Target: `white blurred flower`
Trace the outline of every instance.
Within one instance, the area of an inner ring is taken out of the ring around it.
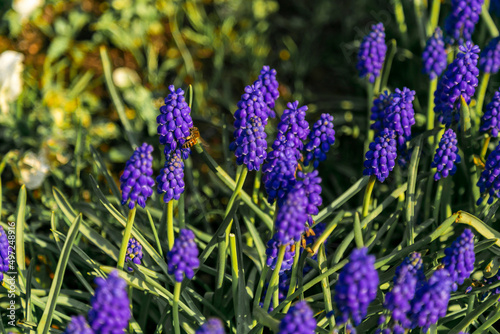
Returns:
[[[113,72],[113,80],[116,86],[120,88],[127,88],[133,85],[137,85],[140,84],[141,80],[137,72],[129,68],[125,67],[119,67],[121,68],[116,68]]]
[[[22,180],[28,189],[35,189],[39,188],[47,176],[50,170],[50,167],[46,156],[42,152],[38,155],[32,152],[27,152],[24,156],[20,162],[20,172]]]
[[[44,0],[14,0],[13,4],[12,5],[13,9],[20,15],[22,21],[26,19],[31,15],[33,11],[40,7],[44,4]]]
[[[9,103],[15,100],[20,94],[22,90],[22,86],[23,82],[22,78],[22,74],[24,67],[23,63],[24,57],[22,53],[8,50],[0,54],[0,109],[3,113],[7,113],[9,109]]]

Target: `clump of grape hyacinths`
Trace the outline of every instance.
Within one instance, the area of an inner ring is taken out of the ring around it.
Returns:
[[[186,159],[189,155],[191,149],[180,149],[185,142],[185,138],[190,135],[190,130],[193,126],[193,122],[191,116],[191,110],[185,99],[184,92],[181,88],[175,89],[174,85],[170,85],[168,88],[170,92],[168,96],[165,99],[165,105],[160,108],[160,114],[157,118],[158,127],[157,130],[159,136],[159,140],[162,145],[165,145],[164,154],[166,156],[179,148],[182,152],[183,158]]]
[[[314,168],[318,168],[320,162],[326,160],[326,154],[335,142],[335,133],[334,129],[333,118],[330,114],[325,113],[321,115],[319,120],[313,125],[313,129],[309,134],[309,141],[305,147],[306,155],[305,153],[304,165],[308,166],[312,161]]]
[[[297,172],[298,181],[295,187],[304,189],[307,200],[306,212],[309,216],[307,221],[311,224],[313,215],[317,215],[319,212],[319,208],[322,204],[321,191],[322,193],[321,178],[317,175],[319,174],[318,170],[314,170],[309,173]]]
[[[435,153],[433,162],[431,163],[431,167],[436,168],[436,172],[434,176],[435,181],[439,180],[439,179],[448,177],[450,175],[454,175],[457,169],[456,163],[460,163],[461,159],[460,155],[458,154],[457,139],[455,132],[450,128],[443,135],[439,143]]]
[[[266,134],[264,129],[267,124],[268,117],[267,112],[268,108],[263,99],[260,82],[256,81],[253,85],[245,87],[245,91],[237,105],[238,108],[234,114],[235,119],[234,124],[235,130],[233,134],[234,140],[230,145],[230,150],[235,151],[236,161],[238,165],[245,164],[249,171],[254,170],[259,170],[267,155],[266,151],[267,147]]]
[[[265,65],[260,72],[258,79],[261,84],[260,89],[263,96],[263,99],[267,106],[268,117],[272,118],[276,117],[274,110],[276,100],[279,98],[279,89],[278,91],[279,84],[276,78],[277,73],[275,69],[270,68],[270,67]]]
[[[453,45],[456,41],[460,44],[471,40],[474,30],[479,18],[484,0],[451,0],[451,11],[445,21],[444,29],[447,36],[447,42]]]
[[[391,94],[387,90],[382,93],[376,98],[374,99],[372,108],[371,109],[371,114],[370,119],[375,122],[369,127],[374,130],[376,137],[385,127],[385,119],[386,111],[387,107],[391,104],[392,98]]]
[[[387,48],[385,41],[385,29],[382,23],[372,25],[370,33],[364,37],[359,49],[358,56],[358,62],[356,67],[359,72],[359,76],[362,78],[367,77],[370,83],[374,83],[376,78],[380,76],[383,64],[385,59]]]
[[[63,334],[94,334],[93,330],[91,329],[84,316],[83,315],[79,315],[77,316],[72,316],[71,320]]]
[[[409,89],[405,87],[401,90],[396,88],[394,93],[391,96],[391,102],[387,108],[386,108],[384,120],[384,127],[394,131],[397,135],[398,145],[399,148],[403,148],[404,143],[410,139],[411,139],[411,128],[415,123],[413,104],[413,101],[415,97],[415,91]]]
[[[184,174],[184,162],[182,161],[181,152],[180,150],[176,150],[169,154],[165,162],[164,166],[159,175],[156,179],[157,183],[157,192],[160,194],[164,193],[163,197],[163,201],[167,203],[173,199],[178,200],[185,189]]]
[[[127,285],[125,281],[119,277],[117,271],[112,271],[106,279],[98,277],[95,280],[97,287],[91,301],[91,309],[88,314],[88,321],[90,326],[94,332],[102,334],[119,334],[123,333],[128,324],[131,314],[129,306],[129,300],[126,289]]]
[[[133,209],[136,203],[143,208],[145,208],[147,199],[151,196],[153,192],[152,188],[154,184],[152,163],[153,159],[152,155],[153,147],[145,143],[143,143],[141,147],[136,148],[131,158],[127,161],[125,169],[120,178],[121,189],[122,193],[122,205],[128,204],[129,208]]]
[[[8,253],[9,245],[7,236],[2,226],[0,226],[0,283],[3,279],[4,273],[8,272],[9,270],[9,266]]]
[[[498,137],[500,126],[500,91],[496,91],[493,98],[491,102],[487,104],[486,109],[482,117],[482,122],[480,129],[481,132],[485,133],[489,131],[491,136],[495,138]]]
[[[269,267],[274,270],[276,266],[279,250],[280,243],[274,239],[270,239],[267,244],[266,253],[267,257],[266,264]],[[295,251],[295,244],[287,244],[283,260],[280,269],[280,273],[291,269],[294,261]]]
[[[464,280],[470,277],[471,274],[474,269],[475,256],[474,249],[474,235],[470,229],[465,229],[463,233],[452,243],[451,247],[445,248],[445,256],[442,261],[444,267],[449,273],[453,282],[452,287],[452,291],[456,291],[459,285],[463,284]]]
[[[482,196],[478,199],[477,204],[478,206],[482,203],[484,195],[487,193],[489,194],[488,204],[492,204],[495,198],[500,198],[500,181],[498,177],[500,174],[500,143],[488,156],[485,164],[485,168],[482,173],[478,181],[477,185],[480,189]]]
[[[309,124],[305,119],[308,108],[306,105],[299,107],[299,101],[292,102],[287,103],[287,109],[284,110],[277,128],[278,132],[277,137],[272,146],[273,150],[281,150],[285,147],[294,148],[298,151],[297,158],[301,158],[300,152],[304,146],[303,142],[310,133]]]
[[[423,282],[421,286],[417,288],[415,295],[411,303],[411,309],[409,313],[409,317],[412,323],[412,329],[418,327],[422,327],[424,333],[426,333],[430,326],[437,323],[438,319],[443,317],[446,315],[451,289],[452,281],[448,272],[446,269],[441,269],[434,272],[427,282]]]
[[[434,96],[435,105],[434,110],[439,121],[446,126],[450,126],[454,122],[458,122],[460,118],[460,114],[456,110],[460,103],[460,96],[462,96],[467,104],[469,104],[478,84],[479,69],[477,68],[479,47],[471,42],[467,42],[466,44],[459,47],[459,52],[455,60],[449,65],[444,74],[439,81]]]
[[[334,297],[339,313],[337,320],[338,323],[346,323],[350,316],[355,326],[359,325],[367,313],[368,305],[375,299],[377,291],[379,280],[378,274],[374,267],[375,260],[375,256],[369,255],[366,247],[353,250],[349,258],[349,263],[346,264],[339,275],[338,281],[335,286],[335,293]]]
[[[167,254],[168,274],[174,275],[176,282],[182,282],[184,275],[189,279],[194,278],[194,270],[199,267],[198,250],[197,246],[194,240],[195,236],[191,230],[187,229],[181,229],[178,238],[176,239],[172,248]]]
[[[308,306],[306,301],[300,301],[295,304],[291,307],[289,311],[280,322],[278,334],[311,334],[315,333],[316,325],[316,321],[313,312],[309,306]]]
[[[500,37],[496,37],[491,40],[488,44],[481,52],[479,59],[479,68],[482,72],[493,74],[497,73],[500,68]]]
[[[366,154],[366,159],[364,163],[365,168],[363,172],[364,175],[375,175],[379,181],[382,182],[388,177],[390,171],[392,171],[395,165],[395,160],[397,156],[397,152],[395,136],[395,132],[386,128],[380,132],[380,133],[369,146],[369,150]]]
[[[283,203],[278,210],[275,226],[275,232],[273,239],[278,242],[278,245],[285,245],[299,241],[306,228],[305,225],[308,220],[306,210],[308,201],[303,188],[298,188],[292,190],[287,194]]]
[[[129,241],[126,253],[125,262],[130,261],[138,265],[141,264],[141,260],[143,256],[142,250],[142,246],[135,238],[131,238]],[[128,270],[130,271],[134,270],[130,267],[128,267]]]
[[[209,318],[201,327],[196,330],[195,334],[225,334],[224,325],[222,321],[218,318]]]
[[[447,59],[443,37],[441,29],[438,26],[427,42],[426,46],[422,55],[423,65],[422,72],[427,75],[428,75],[430,79],[434,79],[440,76],[445,69],[447,64]]]

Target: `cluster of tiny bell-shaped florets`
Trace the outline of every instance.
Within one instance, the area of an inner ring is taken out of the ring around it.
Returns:
[[[152,155],[153,147],[145,143],[136,149],[131,157],[127,162],[123,173],[120,178],[120,182],[122,194],[122,205],[127,204],[131,210],[137,204],[145,209],[146,201],[153,193],[152,188],[154,184],[152,163],[153,159]]]
[[[317,325],[312,309],[308,305],[306,301],[299,301],[292,306],[288,312],[283,318],[280,323],[279,327],[278,334],[314,334]]]
[[[478,55],[480,48],[469,41],[459,47],[459,52],[455,60],[449,65],[444,74],[439,81],[437,88],[434,94],[434,99],[435,105],[434,110],[439,121],[446,126],[451,126],[452,123],[459,121],[460,115],[457,109],[460,103],[460,96],[462,96],[467,104],[469,104],[478,84],[478,80],[479,70],[477,66],[478,62]]]
[[[384,121],[384,127],[395,131],[397,138],[399,148],[402,148],[407,140],[411,139],[411,128],[415,123],[415,117],[413,106],[413,101],[415,97],[415,91],[409,89],[405,87],[401,90],[397,88],[391,95],[391,101],[385,110]]]
[[[495,74],[499,71],[500,67],[500,37],[495,37],[489,42],[485,48],[481,51],[479,59],[479,69],[484,72],[491,74]]]
[[[157,191],[159,194],[163,194],[163,200],[166,204],[173,199],[178,200],[185,189],[184,174],[184,163],[182,159],[182,154],[180,150],[176,150],[167,155],[164,165],[156,179],[157,183]]]
[[[181,283],[185,275],[188,279],[192,279],[194,276],[194,271],[199,267],[200,263],[198,257],[199,252],[196,244],[194,240],[195,236],[191,230],[187,229],[181,229],[178,238],[176,239],[172,248],[167,254],[168,274],[174,275],[175,281]]]
[[[397,150],[396,135],[395,131],[386,128],[383,129],[369,146],[369,150],[366,154],[366,159],[364,163],[365,168],[363,172],[364,175],[374,175],[381,183],[389,176],[389,172],[393,170],[395,165],[395,161],[397,156]]]
[[[322,193],[321,178],[317,175],[319,174],[318,170],[314,170],[308,173],[300,172],[302,171],[297,172],[297,182],[295,187],[304,189],[307,200],[306,212],[308,216],[308,221],[309,225],[312,225],[312,216],[319,214],[319,208],[322,204],[321,191]]]
[[[83,315],[79,315],[77,316],[73,316],[70,321],[63,334],[94,334],[94,332],[90,327],[87,321]]]
[[[490,136],[494,137],[494,138],[498,137],[500,126],[500,90],[495,92],[495,93],[493,98],[491,102],[487,104],[486,109],[482,117],[480,131],[484,133],[489,132]]]
[[[218,318],[213,318],[213,317],[208,319],[205,323],[196,330],[195,334],[225,334],[224,325],[222,321]]]
[[[351,318],[355,326],[359,325],[366,315],[369,304],[375,299],[377,292],[379,280],[378,274],[374,267],[375,261],[375,256],[369,255],[367,248],[362,248],[353,250],[349,258],[349,262],[344,267],[340,273],[335,288],[335,293],[334,297],[339,313],[337,320],[338,323],[346,323]]]
[[[333,120],[333,116],[324,112],[314,124],[313,128],[308,137],[309,141],[305,147],[304,165],[308,166],[312,161],[314,168],[318,168],[320,162],[326,160],[326,154],[335,142],[335,134]]]
[[[304,188],[293,188],[287,193],[281,206],[279,206],[275,224],[275,233],[272,238],[281,246],[282,245],[292,244],[300,240],[302,235],[306,229],[306,224],[308,217],[306,210],[308,201]]]
[[[280,203],[288,193],[296,184],[296,171],[298,167],[297,150],[293,148],[288,148],[283,145],[283,149],[278,149],[271,151],[266,162],[263,166],[263,180],[266,192],[268,196],[267,200],[272,205],[277,199]]]
[[[270,66],[264,65],[257,80],[261,83],[260,89],[263,95],[263,99],[267,106],[268,117],[273,118],[276,116],[274,109],[276,100],[279,98],[279,84],[276,78],[277,74],[276,70],[269,67]]]
[[[426,46],[422,55],[423,65],[422,72],[427,75],[428,75],[430,79],[434,79],[440,76],[445,69],[447,64],[447,59],[443,37],[441,29],[437,27],[431,37],[427,40]]]
[[[374,83],[376,78],[380,76],[387,50],[387,47],[385,43],[385,29],[382,23],[372,25],[370,33],[364,37],[361,43],[358,54],[358,62],[356,67],[359,72],[359,76],[362,78],[367,77],[370,83]]]
[[[371,108],[371,114],[370,119],[375,122],[370,125],[370,128],[374,130],[376,136],[385,128],[386,120],[386,110],[392,102],[392,97],[390,93],[386,90],[386,91],[382,92],[379,96],[374,99],[373,104]]]
[[[125,264],[129,261],[130,261],[138,265],[141,264],[141,261],[143,257],[142,246],[135,238],[131,238],[128,243],[125,260]],[[134,270],[130,267],[126,268],[130,271]]]
[[[477,205],[480,205],[484,199],[485,195],[489,195],[488,204],[492,204],[495,198],[500,198],[500,177],[499,179],[500,171],[500,143],[488,156],[485,164],[485,168],[482,173],[478,181],[477,185],[480,189],[482,196],[477,200]]]
[[[8,272],[9,270],[9,261],[8,257],[9,253],[9,244],[7,236],[2,226],[0,226],[0,283],[3,279],[4,273]]]
[[[460,44],[471,40],[474,30],[479,18],[484,0],[451,0],[451,11],[446,19],[444,28],[448,43],[453,45],[456,41]]]
[[[266,261],[266,265],[273,270],[275,270],[277,262],[279,250],[281,243],[276,240],[272,238],[267,243],[266,253],[267,257]],[[291,269],[293,265],[295,253],[296,252],[295,245],[290,243],[286,245],[285,253],[281,265],[280,270],[280,274]]]
[[[454,175],[457,169],[456,164],[461,162],[461,158],[459,154],[458,155],[457,138],[456,133],[451,129],[446,130],[441,139],[436,150],[433,161],[430,166],[437,169],[434,178],[437,181],[442,178],[446,178],[450,175]]]
[[[469,278],[474,269],[475,258],[474,247],[474,235],[470,229],[465,229],[463,233],[453,242],[451,246],[445,249],[445,256],[442,261],[445,269],[449,272],[452,282],[452,291],[456,291],[459,285],[463,284],[465,279]]]

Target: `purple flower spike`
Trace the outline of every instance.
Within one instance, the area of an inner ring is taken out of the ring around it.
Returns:
[[[423,65],[422,72],[430,77],[430,79],[434,79],[440,76],[445,69],[447,64],[447,57],[441,29],[437,27],[432,36],[428,40],[422,56],[423,61]]]
[[[261,84],[261,88],[260,89],[262,93],[264,101],[267,106],[268,117],[272,118],[276,117],[274,110],[276,100],[279,98],[279,84],[276,78],[277,73],[275,69],[272,69],[268,66],[263,66],[263,67],[258,78]]]
[[[434,176],[435,181],[436,181],[442,178],[445,178],[449,175],[454,175],[457,169],[456,163],[461,163],[461,158],[458,153],[457,138],[455,133],[450,127],[443,135],[440,141],[435,153],[433,162],[431,163],[431,167],[438,169]]]
[[[385,117],[385,124],[384,126],[391,130],[394,130],[398,137],[398,145],[401,149],[407,140],[411,139],[411,128],[415,123],[413,104],[413,101],[415,97],[415,91],[409,89],[404,86],[403,90],[396,88],[394,93],[391,96],[391,104],[387,107]]]
[[[376,78],[380,75],[385,58],[387,49],[385,42],[385,29],[382,23],[372,25],[372,26],[369,34],[365,36],[360,46],[358,56],[357,70],[360,71],[360,78],[367,77],[370,83],[374,83]]]
[[[297,149],[284,147],[270,152],[268,160],[263,167],[264,176],[263,177],[264,186],[268,195],[268,202],[272,205],[276,199],[279,205],[282,202],[287,193],[296,185],[296,178],[295,174],[298,166],[297,153],[298,153]]]
[[[72,316],[71,320],[63,334],[94,334],[93,330],[91,329],[84,316],[83,315],[79,315],[77,316]]]
[[[230,150],[235,151],[236,161],[238,165],[245,164],[249,170],[259,170],[267,155],[266,151],[267,147],[266,134],[264,129],[267,124],[268,118],[267,110],[268,108],[263,99],[261,91],[261,83],[257,80],[254,85],[245,87],[245,92],[238,103],[238,108],[234,114],[235,121],[234,124],[235,130],[233,134],[234,140],[230,145]]]
[[[176,239],[172,248],[167,254],[168,274],[172,275],[173,274],[177,282],[182,282],[184,273],[188,279],[192,279],[194,275],[194,270],[199,268],[198,249],[194,240],[195,236],[191,230],[187,229],[181,229],[178,238]]]
[[[450,44],[457,42],[461,44],[465,42],[471,41],[472,35],[479,18],[484,0],[451,0],[451,11],[445,21],[445,25],[444,29],[447,36],[447,42]]]
[[[482,173],[478,181],[477,185],[480,189],[481,194],[483,195],[487,192],[489,195],[488,204],[492,204],[495,198],[500,198],[500,180],[498,177],[500,174],[500,144],[489,154],[485,164],[485,168]],[[483,197],[480,197],[477,202],[477,206],[481,204],[483,200]]]
[[[364,175],[375,175],[380,182],[383,182],[388,176],[390,171],[392,171],[395,165],[395,160],[397,156],[396,149],[395,131],[385,128],[375,139],[369,146],[369,150],[366,154],[366,160],[364,163],[365,170],[363,172]]]
[[[312,225],[312,216],[319,214],[319,208],[322,204],[321,191],[322,193],[321,179],[318,175],[318,171],[315,170],[309,173],[298,172],[297,175],[299,180],[295,186],[297,188],[303,188],[305,192],[307,199],[307,203],[306,212],[308,215],[308,221],[309,225]]]
[[[375,122],[369,127],[375,131],[375,137],[385,128],[386,110],[392,101],[392,97],[387,90],[382,93],[373,101],[373,105],[371,109],[371,120]]]
[[[197,334],[225,334],[224,325],[222,321],[220,319],[216,318],[210,318],[194,333]]]
[[[191,110],[188,104],[185,100],[184,91],[180,88],[176,90],[174,86],[170,85],[168,88],[170,93],[165,99],[165,105],[160,108],[160,114],[157,118],[158,127],[157,131],[160,138],[160,144],[165,145],[164,154],[167,156],[177,149],[181,149],[181,147],[185,142],[185,138],[191,134],[189,129],[193,127],[193,122],[190,114]],[[183,149],[183,158],[187,159],[191,149]]]
[[[418,327],[422,327],[424,333],[426,333],[430,326],[437,323],[438,319],[446,315],[448,303],[450,298],[450,294],[452,282],[448,272],[446,269],[436,270],[430,278],[428,282],[424,282],[419,288],[417,288],[415,296],[411,302],[411,309],[409,314],[412,324],[412,329]]]
[[[479,58],[479,69],[486,73],[496,74],[500,68],[500,37],[496,37],[491,40],[488,44],[482,51]]]
[[[9,264],[8,253],[9,245],[7,236],[2,226],[0,226],[0,283],[3,279],[4,273],[8,272],[9,270]]]
[[[285,316],[280,322],[278,334],[314,334],[317,325],[313,312],[309,306],[308,306],[306,301],[300,301],[293,305]]]
[[[268,241],[266,251],[267,258],[266,262],[267,266],[274,270],[276,266],[279,250],[280,243],[273,238]],[[291,269],[293,265],[295,253],[295,248],[292,252],[292,244],[287,244],[284,258],[280,270],[280,274],[286,271]]]
[[[463,284],[464,280],[470,276],[474,269],[475,256],[474,249],[474,235],[470,229],[465,229],[463,233],[452,243],[451,247],[445,248],[445,255],[443,262],[444,268],[449,272],[453,282],[452,287],[452,291],[456,291],[459,285]]]
[[[291,148],[295,148],[300,152],[303,148],[303,142],[310,133],[309,124],[305,119],[306,113],[309,107],[305,106],[299,107],[299,100],[292,103],[287,103],[287,109],[285,109],[281,117],[280,122],[278,125],[278,133],[277,138],[273,144],[273,150],[277,150],[283,145]]]
[[[435,105],[434,110],[440,122],[449,127],[454,122],[458,122],[460,118],[460,113],[455,111],[460,102],[460,95],[462,95],[468,105],[469,104],[478,84],[478,78],[479,70],[477,66],[480,49],[477,45],[473,45],[472,42],[467,42],[466,44],[459,47],[459,53],[456,58],[448,67],[445,73],[439,81],[434,96]]]
[[[121,204],[125,205],[128,201],[128,205],[130,209],[134,208],[136,203],[143,208],[145,208],[147,199],[151,196],[153,192],[152,188],[154,184],[152,164],[153,159],[152,155],[153,147],[145,143],[140,147],[136,148],[131,158],[127,161],[125,169],[120,179],[122,195],[122,200]]]
[[[125,281],[119,277],[117,271],[112,271],[106,279],[99,277],[94,280],[97,285],[94,295],[91,300],[92,309],[88,312],[88,318],[90,326],[94,332],[102,334],[122,334],[127,326],[131,315],[128,296],[126,289],[127,285]]]
[[[185,187],[184,178],[184,164],[181,157],[181,150],[175,150],[168,156],[163,168],[160,174],[156,179],[158,184],[157,191],[159,194],[164,193],[163,199],[166,204],[173,199],[178,200],[180,196],[184,191]]]
[[[335,134],[333,121],[333,117],[329,114],[323,113],[320,118],[313,126],[313,130],[309,134],[309,141],[305,148],[306,152],[307,152],[304,161],[304,165],[308,166],[310,162],[314,160],[313,164],[314,168],[318,167],[320,162],[326,160],[326,154],[330,149],[330,148],[335,142]]]
[[[480,131],[484,133],[490,131],[490,135],[495,138],[498,137],[500,126],[500,90],[495,92],[494,96],[491,102],[486,106],[486,111],[483,113]]]
[[[142,245],[134,238],[131,238],[129,241],[126,254],[125,263],[130,260],[132,262],[138,265],[141,264],[141,260],[143,257],[142,249]],[[134,270],[130,267],[128,267],[128,270],[130,271]]]
[[[305,225],[308,220],[306,210],[308,202],[304,189],[300,188],[290,190],[286,196],[281,206],[279,206],[275,224],[275,232],[273,239],[280,245],[285,245],[299,241],[306,228]]]
[[[335,293],[334,298],[340,313],[337,319],[337,323],[346,323],[350,316],[353,321],[355,326],[359,325],[367,313],[368,305],[375,299],[377,291],[379,280],[378,274],[374,267],[375,260],[375,256],[369,255],[367,248],[354,249],[350,256],[349,261],[342,270],[335,287]]]

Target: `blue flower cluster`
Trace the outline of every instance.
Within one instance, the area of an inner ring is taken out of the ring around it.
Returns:
[[[188,279],[192,279],[194,275],[194,270],[198,268],[200,264],[198,257],[199,252],[196,244],[194,240],[195,236],[191,230],[187,229],[181,229],[178,238],[176,239],[172,248],[167,254],[168,274],[172,275],[173,274],[177,282],[181,283],[185,274]]]
[[[273,150],[283,150],[284,147],[297,149],[297,158],[301,158],[300,152],[304,146],[303,142],[310,133],[309,124],[305,119],[306,113],[309,107],[305,106],[299,107],[299,101],[295,101],[295,102],[287,104],[287,109],[284,110],[277,128],[278,132],[277,137],[272,146]]]
[[[500,198],[500,180],[498,176],[500,175],[500,144],[489,154],[485,164],[485,168],[481,174],[477,184],[483,196],[478,199],[477,205],[480,205],[486,192],[489,194],[488,204],[492,204],[495,198]]]
[[[309,173],[298,172],[297,174],[298,180],[295,187],[304,189],[307,200],[306,212],[309,216],[308,222],[311,224],[312,220],[311,216],[319,214],[319,208],[322,204],[321,191],[322,193],[321,178],[317,175],[319,174],[318,170],[314,170]]]
[[[447,35],[447,39],[448,43],[453,44],[457,42],[461,44],[465,42],[470,41],[476,25],[479,20],[479,18],[484,0],[451,0],[451,11],[449,15],[446,19],[444,28]]]
[[[314,316],[313,312],[309,306],[308,306],[306,301],[300,301],[295,304],[291,307],[289,311],[280,322],[278,334],[314,334],[317,325]]]
[[[437,27],[432,36],[427,40],[426,46],[422,55],[423,65],[422,72],[427,75],[428,75],[430,79],[434,79],[440,76],[445,69],[447,64],[447,59],[446,55],[445,46],[441,29]]]
[[[368,305],[375,299],[377,292],[379,280],[378,274],[374,267],[375,261],[375,256],[369,255],[367,248],[354,249],[350,256],[349,261],[342,270],[339,276],[338,281],[335,286],[335,293],[334,298],[340,313],[337,319],[337,323],[346,323],[350,317],[355,325],[359,325],[367,313]]]
[[[125,169],[120,178],[121,189],[122,193],[122,205],[128,204],[130,209],[134,208],[136,203],[143,208],[145,208],[146,200],[153,194],[154,179],[152,178],[153,172],[152,163],[153,159],[152,155],[153,147],[143,142],[143,145],[135,150],[131,158],[127,161]]]
[[[72,316],[71,320],[63,334],[94,334],[93,330],[91,329],[84,316],[83,315],[79,315],[77,316]]]
[[[500,90],[495,92],[494,96],[491,102],[486,106],[486,110],[483,115],[480,130],[481,132],[485,133],[489,131],[491,136],[496,138],[498,135],[500,127]]]
[[[289,191],[284,200],[282,205],[278,209],[275,225],[275,232],[273,239],[280,245],[284,245],[297,242],[301,239],[301,235],[305,232],[306,227],[306,223],[308,219],[306,211],[308,202],[307,197],[303,188],[296,188]]]
[[[491,40],[488,44],[481,52],[479,59],[479,69],[485,73],[496,74],[500,68],[500,37],[496,37]]]
[[[449,65],[444,74],[439,81],[434,96],[435,107],[434,108],[439,121],[449,127],[454,122],[458,122],[460,117],[459,113],[455,112],[456,104],[460,103],[459,99],[461,94],[468,105],[469,104],[478,84],[479,69],[477,68],[479,47],[471,42],[467,42],[466,44],[459,47],[459,52],[455,60]]]
[[[470,229],[465,229],[463,233],[452,243],[451,247],[445,248],[445,256],[442,261],[444,267],[449,273],[453,282],[452,287],[452,291],[456,291],[459,285],[463,284],[465,279],[469,278],[474,269],[475,256],[474,249],[474,235]]]
[[[2,226],[0,226],[0,283],[3,279],[4,273],[8,272],[9,270],[9,266],[8,253],[9,245],[7,236]]]
[[[395,160],[397,156],[397,152],[395,136],[395,132],[386,128],[380,132],[380,133],[369,146],[369,150],[366,154],[366,159],[364,163],[365,168],[363,172],[364,175],[375,175],[380,182],[383,182],[388,176],[390,171],[392,171],[395,165]]]
[[[181,152],[180,150],[175,150],[168,155],[163,168],[161,171],[159,176],[157,176],[156,180],[158,184],[157,187],[157,192],[160,194],[164,193],[163,200],[166,204],[173,199],[178,200],[185,189],[184,174],[184,162],[182,161]]]
[[[335,134],[333,120],[333,116],[324,112],[313,126],[313,130],[309,134],[309,141],[305,147],[306,155],[305,153],[304,165],[308,166],[312,161],[314,168],[318,168],[320,162],[326,160],[326,154],[335,142]]]
[[[454,175],[457,169],[456,163],[461,163],[461,158],[459,154],[458,155],[457,138],[455,133],[450,127],[443,135],[439,143],[435,153],[433,162],[431,163],[431,167],[438,169],[433,177],[436,181],[442,178],[445,178],[449,175]]]
[[[274,270],[276,266],[280,245],[280,243],[273,238],[268,241],[266,251],[267,259],[265,264],[273,270]],[[284,258],[282,262],[280,270],[280,274],[291,269],[293,265],[295,253],[295,248],[293,244],[287,244]]]
[[[276,100],[279,98],[279,84],[276,78],[277,73],[275,69],[272,69],[268,66],[263,66],[263,67],[258,78],[261,84],[261,88],[260,89],[263,96],[263,99],[267,106],[268,117],[273,118],[276,116],[274,110]]]
[[[268,202],[272,205],[276,199],[280,204],[286,195],[296,184],[296,176],[295,176],[298,165],[297,155],[296,157],[297,149],[289,148],[284,147],[283,149],[271,151],[269,155],[268,160],[263,167],[264,174],[263,179],[264,184],[268,197]]]
[[[142,249],[142,245],[134,238],[131,238],[129,241],[126,253],[125,263],[129,262],[130,261],[138,265],[141,264],[141,260],[143,257]],[[134,270],[130,267],[126,268],[130,271]]]
[[[375,122],[371,124],[370,128],[374,130],[376,137],[385,127],[386,110],[392,102],[392,97],[387,90],[382,93],[376,98],[374,99],[372,108],[371,109],[371,114],[370,119]]]
[[[413,101],[415,97],[415,91],[409,89],[404,86],[403,90],[396,88],[394,93],[391,96],[391,102],[387,108],[386,108],[384,120],[384,126],[390,130],[394,130],[398,138],[398,147],[402,148],[406,141],[411,139],[411,128],[415,123],[414,111],[413,106]]]
[[[203,325],[196,330],[195,334],[225,334],[224,325],[222,321],[218,318],[209,318]]]
[[[376,78],[380,75],[386,55],[387,49],[385,42],[385,29],[382,23],[372,25],[372,26],[369,34],[365,36],[360,46],[358,56],[358,62],[356,67],[360,74],[360,78],[367,77],[370,83],[374,83]]]

